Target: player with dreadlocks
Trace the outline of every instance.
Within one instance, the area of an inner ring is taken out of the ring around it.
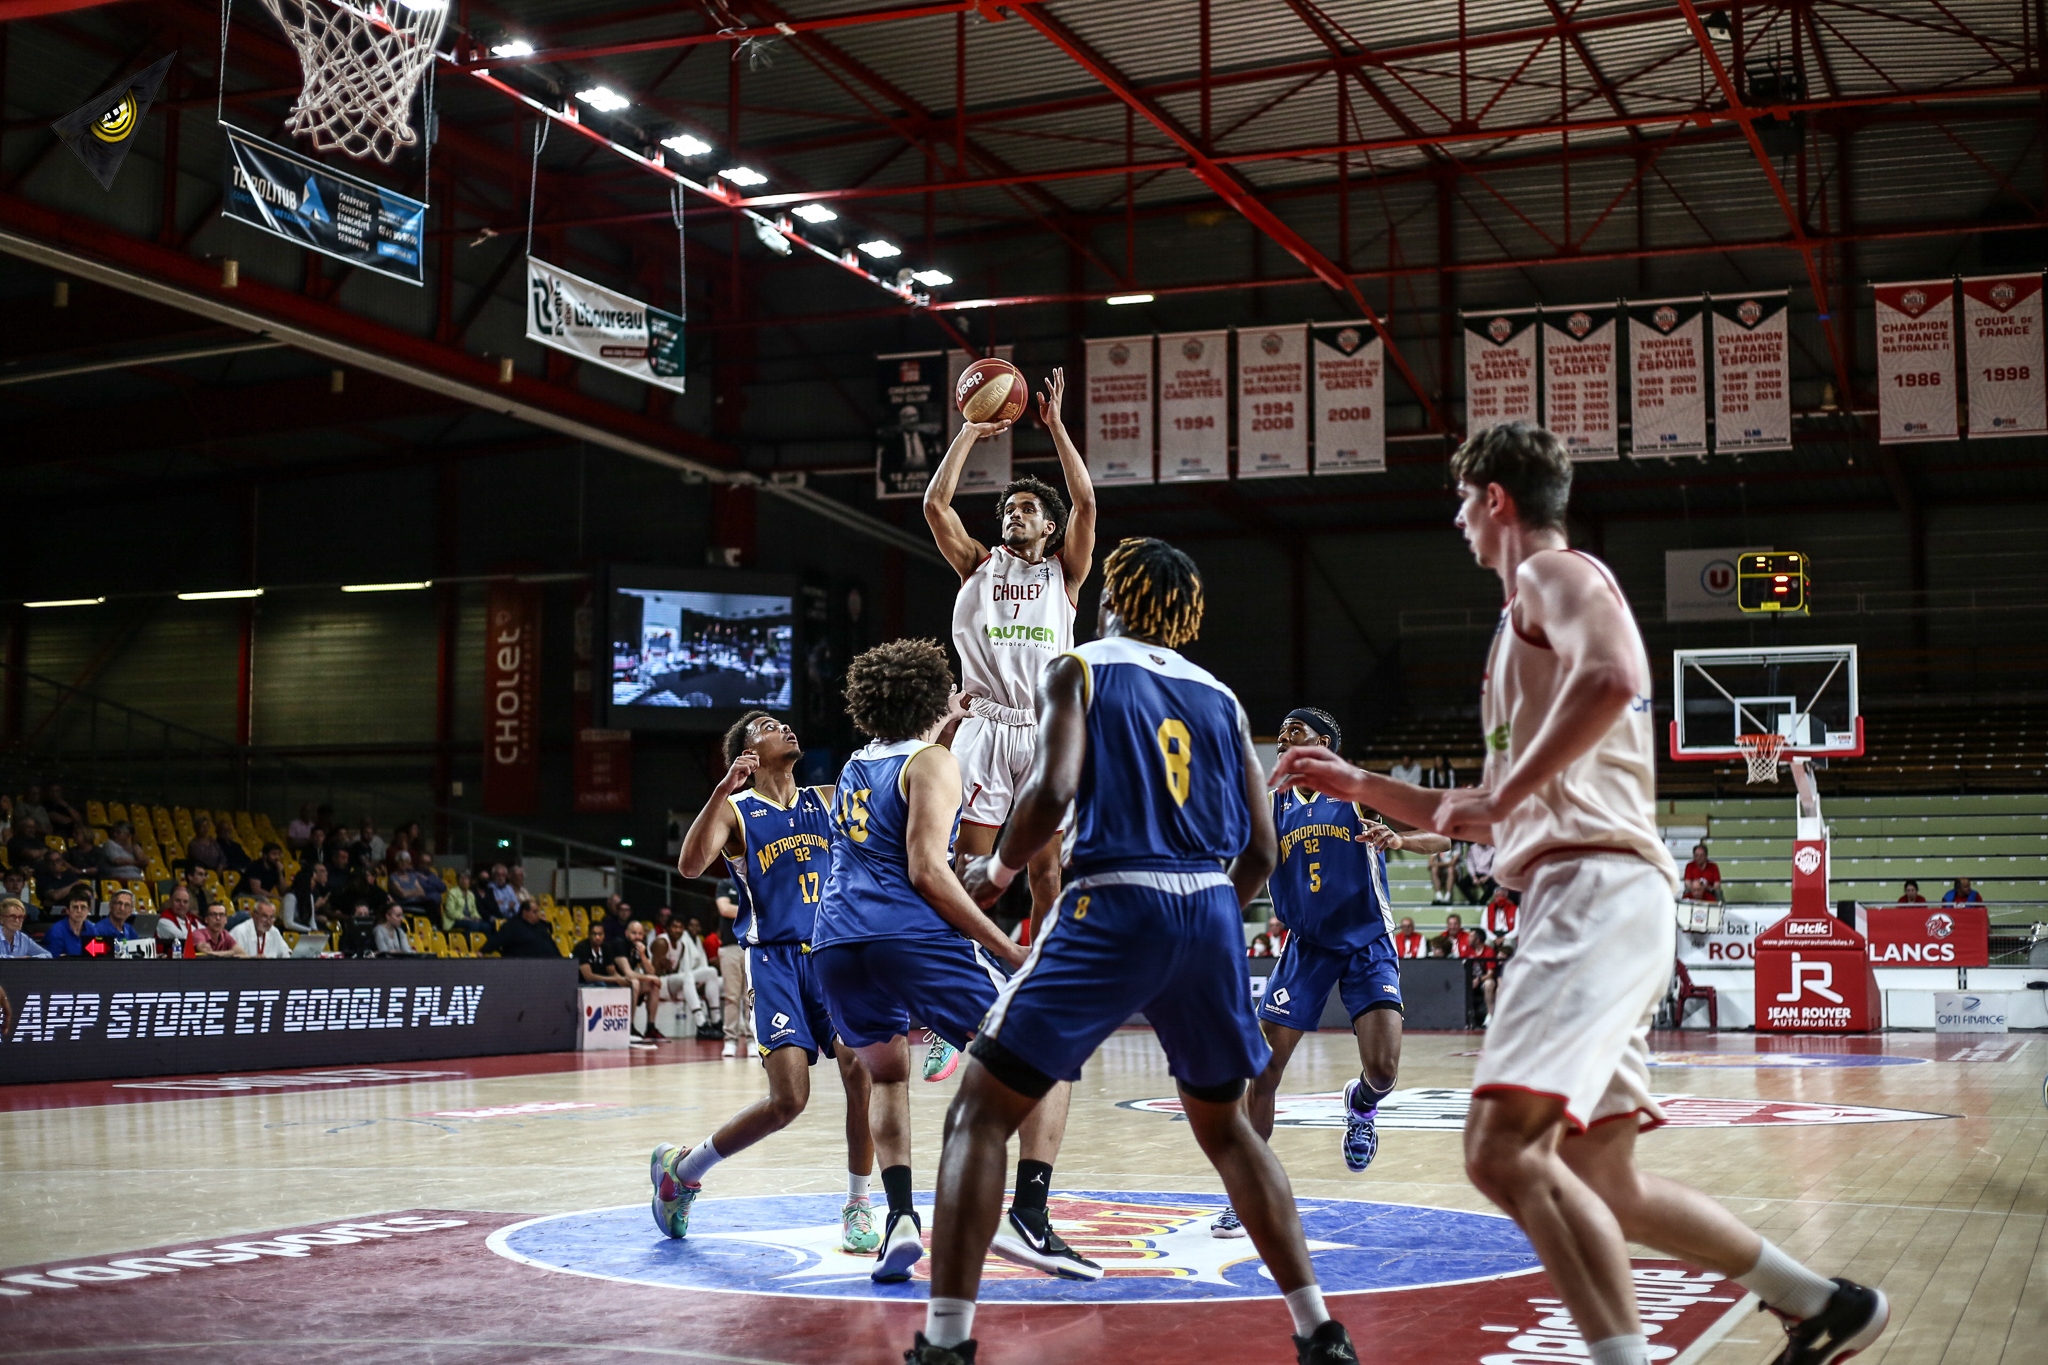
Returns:
[[[1241,925],[1242,908],[1266,881],[1277,857],[1272,809],[1244,710],[1227,687],[1175,651],[1198,635],[1203,609],[1202,581],[1191,559],[1163,541],[1126,539],[1106,560],[1098,638],[1052,660],[1038,684],[1040,749],[997,849],[969,863],[966,882],[977,903],[989,905],[1055,834],[1071,801],[1074,812],[1066,885],[1028,960],[1002,989],[975,1039],[947,1125],[935,1199],[932,1278],[926,1325],[906,1359],[913,1365],[958,1365],[975,1360],[972,1326],[984,1255],[997,1222],[1007,1141],[1059,1080],[1074,1080],[1096,1047],[1135,1012],[1146,1013],[1167,1056],[1192,1133],[1220,1176],[1265,1266],[1285,1295],[1301,1365],[1356,1361],[1347,1332],[1325,1310],[1286,1174],[1245,1113],[1242,1095],[1272,1056],[1253,1019]]]

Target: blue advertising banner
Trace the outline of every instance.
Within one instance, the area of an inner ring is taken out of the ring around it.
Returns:
[[[416,285],[423,284],[422,238],[427,204],[330,169],[286,149],[224,124],[228,149],[222,215],[251,224],[300,245],[354,265]]]

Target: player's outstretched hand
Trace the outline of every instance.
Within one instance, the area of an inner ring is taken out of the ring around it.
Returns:
[[[1386,852],[1399,851],[1405,847],[1405,840],[1402,834],[1381,823],[1363,820],[1363,830],[1354,840]]]
[[[1015,420],[1014,419],[998,422],[979,423],[971,422],[963,422],[963,431],[972,432],[976,441],[997,436],[1010,429]]]
[[[1045,390],[1038,397],[1038,411],[1041,422],[1049,429],[1061,425],[1065,386],[1064,367],[1055,367],[1052,371]]]
[[[1455,840],[1477,843],[1493,842],[1492,827],[1499,815],[1495,793],[1483,788],[1450,789],[1438,802],[1433,827],[1439,832]]]
[[[729,795],[742,789],[760,766],[760,758],[757,752],[749,750],[741,753],[734,761],[720,784],[720,796]]]
[[[1297,746],[1282,755],[1269,781],[1269,786],[1275,790],[1302,788],[1345,799],[1364,800],[1365,790],[1361,770],[1323,746]]]

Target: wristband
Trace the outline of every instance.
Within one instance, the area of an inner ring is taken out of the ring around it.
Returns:
[[[1001,861],[999,854],[992,853],[990,861],[989,882],[1000,892],[1004,890],[1014,881],[1020,869],[1010,867]]]

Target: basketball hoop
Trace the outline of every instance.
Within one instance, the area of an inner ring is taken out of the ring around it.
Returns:
[[[1747,762],[1749,784],[1776,782],[1778,766],[1787,743],[1787,737],[1776,734],[1746,734],[1739,736],[1737,743]]]
[[[315,148],[390,163],[400,149],[419,141],[410,121],[411,100],[434,57],[448,15],[448,0],[364,0],[362,9],[346,0],[261,0],[287,34],[299,56],[305,84],[289,115],[287,131],[310,138]]]

